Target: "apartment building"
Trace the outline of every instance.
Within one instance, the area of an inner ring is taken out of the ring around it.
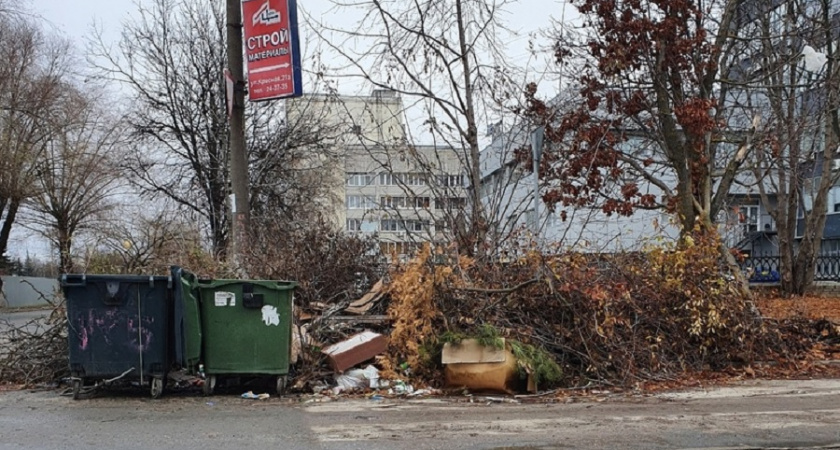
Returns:
[[[330,139],[331,150],[312,155],[312,161],[332,160],[326,166],[331,173],[326,179],[331,184],[330,195],[314,201],[336,227],[350,233],[366,233],[378,236],[383,254],[411,255],[420,243],[434,240],[443,241],[448,238],[448,227],[466,204],[466,178],[459,156],[459,150],[449,147],[418,145],[408,142],[403,115],[404,111],[401,98],[394,91],[376,90],[369,96],[305,96],[290,102],[287,114],[291,120],[316,120],[322,123],[330,123],[337,132]]]

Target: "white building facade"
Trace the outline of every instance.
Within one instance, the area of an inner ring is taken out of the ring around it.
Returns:
[[[298,100],[298,105],[304,105],[312,116],[337,123],[341,131],[333,144],[337,150],[332,157],[338,159],[331,181],[332,185],[330,198],[320,202],[334,226],[348,233],[377,234],[383,255],[411,256],[421,243],[437,240],[444,241],[452,218],[452,210],[465,204],[465,174],[456,149],[438,146],[416,145],[408,142],[405,131],[402,99],[393,91],[377,90],[369,96],[334,96],[308,97]],[[295,112],[295,106],[290,106],[290,114],[299,114],[303,111]]]

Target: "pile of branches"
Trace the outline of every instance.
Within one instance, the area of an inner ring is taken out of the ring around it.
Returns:
[[[310,222],[306,227],[290,229],[287,223],[282,221],[264,221],[254,223],[255,230],[252,236],[245,260],[249,276],[253,278],[291,280],[299,283],[295,293],[295,305],[307,309],[314,302],[346,307],[349,303],[365,294],[386,272],[386,266],[379,256],[378,244],[375,238],[370,236],[354,236],[335,231],[331,225],[323,221]]]
[[[676,379],[686,372],[709,370],[718,371],[764,361],[801,355],[807,350],[807,342],[787,339],[775,324],[764,322],[750,300],[743,297],[720,263],[717,240],[697,235],[677,248],[656,248],[642,253],[545,255],[535,251],[509,262],[479,263],[463,258],[443,270],[427,257],[421,264],[409,266],[392,276],[400,292],[392,291],[391,314],[398,331],[403,322],[407,331],[418,326],[417,313],[422,310],[422,335],[409,332],[405,338],[395,340],[392,333],[392,360],[422,359],[423,345],[415,342],[433,340],[447,332],[471,333],[481,326],[491,325],[508,337],[548,351],[563,369],[565,385],[596,383],[630,386],[643,381]],[[430,289],[431,275],[435,273],[433,291],[424,305],[416,305],[416,287],[406,286],[416,280],[417,288]],[[415,296],[413,301],[402,299],[401,291]]]
[[[784,319],[777,322],[780,330],[792,340],[798,341],[800,345],[804,347],[816,342],[824,346],[840,347],[840,326],[825,318],[819,319],[811,319],[801,316]]]
[[[7,321],[0,323],[0,368],[0,382],[29,386],[49,384],[69,376],[67,322],[64,307],[58,306],[48,316],[40,317],[21,325],[14,325]]]

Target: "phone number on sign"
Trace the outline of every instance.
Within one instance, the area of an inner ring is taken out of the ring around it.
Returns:
[[[263,92],[267,93],[278,92],[289,91],[290,87],[288,83],[281,83],[277,84],[264,86],[262,86],[258,89],[254,92]]]

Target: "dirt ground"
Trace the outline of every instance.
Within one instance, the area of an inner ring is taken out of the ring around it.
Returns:
[[[824,295],[814,294],[801,297],[783,298],[773,291],[759,292],[756,296],[756,303],[763,316],[779,320],[799,316],[814,319],[827,319],[836,323],[840,323],[840,297],[833,295]]]

